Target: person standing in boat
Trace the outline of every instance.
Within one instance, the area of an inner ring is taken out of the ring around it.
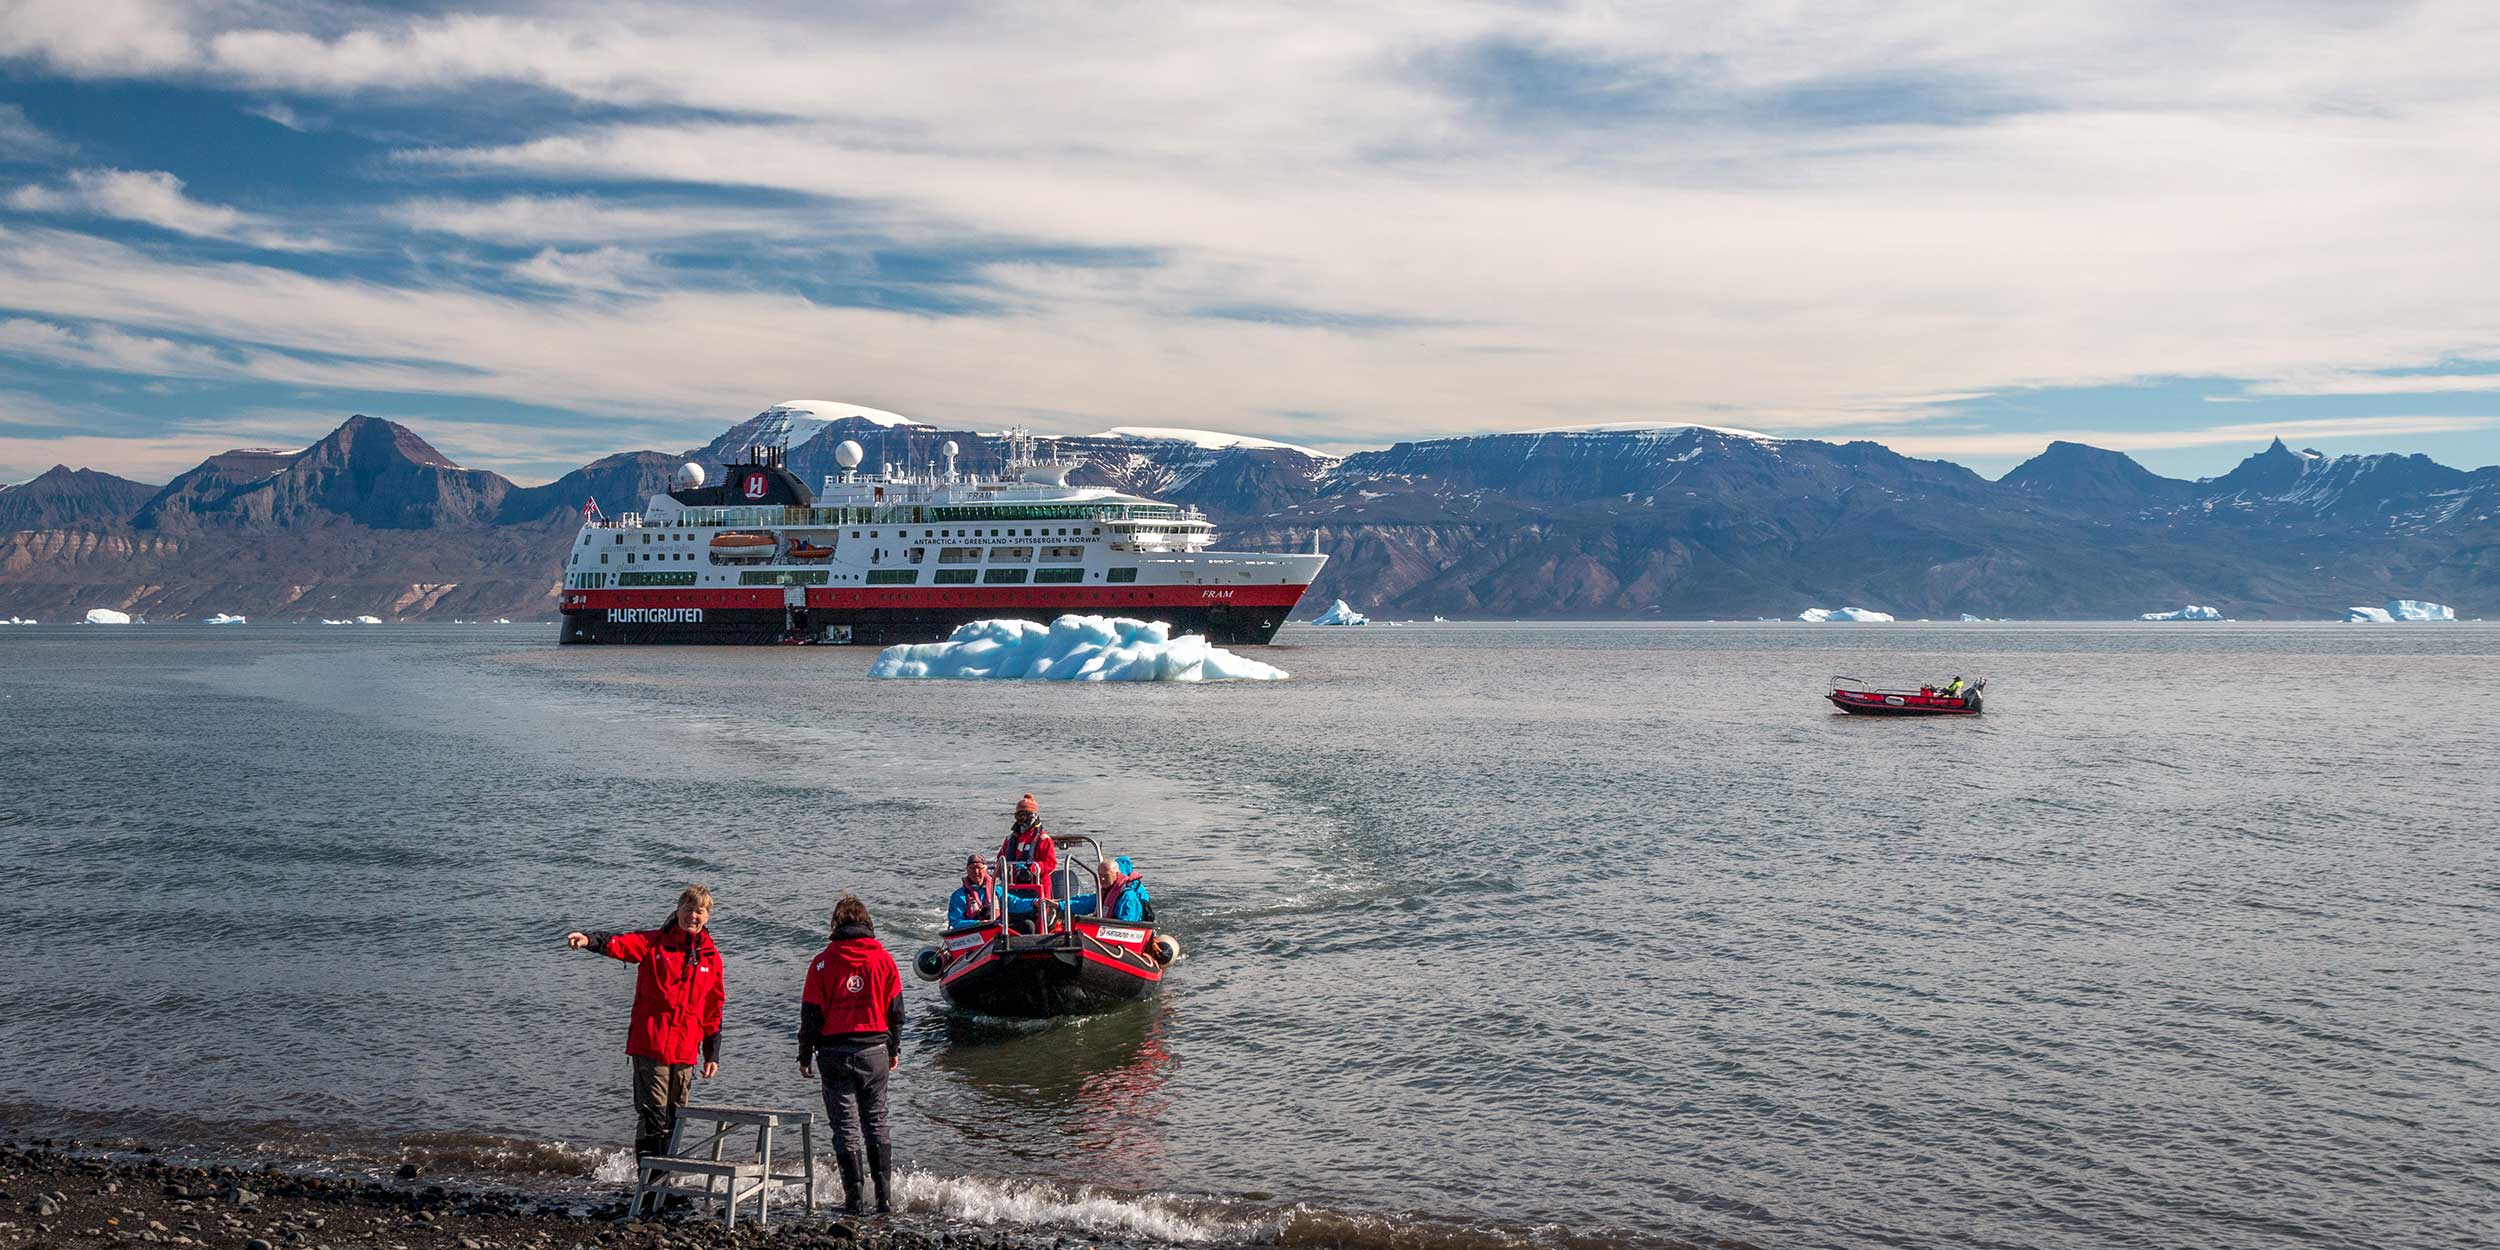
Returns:
[[[803,1077],[815,1078],[814,1065],[822,1064],[822,1095],[832,1129],[836,1163],[845,1185],[845,1212],[864,1213],[864,1179],[874,1181],[878,1214],[891,1212],[890,1143],[886,1102],[888,1074],[899,1065],[903,1009],[899,971],[891,954],[878,942],[867,906],[855,896],[844,895],[832,913],[830,941],[812,963],[803,986],[799,1064]]]
[[[698,1062],[702,1078],[717,1076],[725,995],[724,964],[707,928],[713,905],[711,893],[702,885],[689,885],[681,892],[674,915],[662,926],[645,931],[617,933],[572,931],[565,936],[568,948],[586,950],[638,966],[626,1048],[633,1065],[633,1092],[637,1121],[635,1148],[638,1159],[665,1151],[680,1107],[686,1104]]]
[[[1053,882],[1059,865],[1055,842],[1039,822],[1037,800],[1027,792],[1015,807],[1011,831],[1001,845],[999,855],[1005,866],[1011,909],[1014,895],[1022,894],[1032,899],[1038,908],[1046,905],[1056,889]]]

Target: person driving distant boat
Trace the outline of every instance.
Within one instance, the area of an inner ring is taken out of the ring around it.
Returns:
[[[1959,697],[1964,687],[1964,679],[1956,674],[1942,690],[1942,694],[1948,697]]]
[[[1038,805],[1034,796],[1027,792],[1015,806],[1012,829],[1000,847],[999,855],[1004,864],[1011,914],[1015,914],[1016,895],[1022,895],[1039,905],[1047,902],[1052,895],[1058,864],[1055,842],[1038,821]]]

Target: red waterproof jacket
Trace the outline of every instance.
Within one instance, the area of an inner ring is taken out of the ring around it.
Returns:
[[[1055,844],[1048,832],[1037,824],[1020,836],[1012,832],[1003,842],[999,853],[1001,858],[1009,863],[1032,863],[1038,866],[1039,881],[1047,882],[1059,864]]]
[[[707,930],[690,938],[674,921],[658,929],[599,936],[591,948],[621,961],[639,965],[627,1044],[627,1054],[674,1065],[717,1060],[725,994],[724,964]]]
[[[812,963],[803,988],[803,1005],[817,1008],[817,1033],[821,1037],[888,1032],[893,1023],[890,1008],[901,995],[901,983],[896,960],[874,936],[847,928],[845,932],[833,938]]]

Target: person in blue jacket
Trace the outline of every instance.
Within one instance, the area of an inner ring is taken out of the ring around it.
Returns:
[[[993,921],[998,918],[999,900],[988,862],[977,854],[967,856],[961,886],[951,895],[948,907],[948,926],[950,930]]]
[[[1147,922],[1150,895],[1126,856],[1103,861],[1097,865],[1102,898],[1107,900],[1098,914],[1096,908],[1099,900],[1095,894],[1080,895],[1071,901],[1071,908],[1079,915],[1100,914],[1103,918],[1135,923]]]

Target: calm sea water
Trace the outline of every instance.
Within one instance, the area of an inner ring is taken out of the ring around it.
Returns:
[[[867,682],[868,650],[557,649],[544,627],[14,629],[0,635],[0,873],[16,928],[0,1014],[0,1126],[287,1151],[429,1152],[447,1167],[613,1171],[630,1131],[622,1041],[628,970],[560,949],[566,929],[657,924],[683,882],[710,884],[731,976],[725,1071],[701,1098],[808,1105],[789,1042],[802,970],[838,894],[859,892],[904,960],[933,933],[962,854],[995,844],[1014,796],[1036,792],[1052,827],[1095,836],[1138,861],[1187,953],[1158,1002],[1085,1022],[1015,1027],[952,1017],[915,981],[896,1134],[917,1202],[1181,1236],[1391,1244],[1731,1242],[1766,1247],[2476,1246],[2500,1243],[2500,750],[2500,626],[2149,626],[1298,627],[1266,654],[1292,681],[1212,687]],[[1829,674],[1989,675],[1991,714],[1950,724],[1835,717],[1816,699]]]

